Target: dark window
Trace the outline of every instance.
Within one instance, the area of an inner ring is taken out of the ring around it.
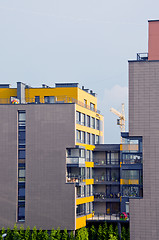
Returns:
[[[40,96],[35,96],[35,103],[40,103]]]
[[[19,131],[18,136],[19,134],[19,143],[25,143],[25,131]]]
[[[19,159],[25,159],[25,150],[19,150]]]
[[[99,121],[99,119],[96,119],[96,129],[99,130],[100,130]]]

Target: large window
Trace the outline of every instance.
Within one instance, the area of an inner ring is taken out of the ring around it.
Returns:
[[[122,189],[122,195],[125,197],[142,197],[142,188],[141,188],[138,186],[123,186]]]
[[[87,144],[90,144],[90,133],[87,133]]]
[[[99,130],[100,130],[100,120],[98,119],[96,119],[96,129]]]

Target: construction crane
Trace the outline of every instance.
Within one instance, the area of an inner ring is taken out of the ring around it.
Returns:
[[[124,107],[124,103],[122,103],[122,109],[121,113],[115,109],[114,108],[110,108],[110,111],[119,117],[119,119],[117,119],[117,125],[119,125],[121,130],[121,132],[125,132],[125,114]],[[122,142],[122,136],[121,138],[121,144]]]

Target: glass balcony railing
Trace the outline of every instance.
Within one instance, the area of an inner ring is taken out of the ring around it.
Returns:
[[[119,178],[115,177],[109,178],[108,176],[102,175],[104,176],[94,176],[94,182],[96,183],[100,182],[98,183],[106,182],[115,183],[119,183]]]
[[[44,98],[39,96],[38,99],[32,98],[26,98],[24,103],[22,104],[46,104],[63,103],[75,103],[83,107],[100,114],[100,111],[94,108],[92,108],[88,105],[87,105],[80,101],[71,97],[63,96],[51,96],[54,97],[53,101],[49,101]],[[13,101],[11,101],[11,98],[0,98],[0,104],[14,104]],[[16,104],[20,104],[17,102]]]
[[[66,180],[68,184],[69,183],[79,183],[77,184],[81,183],[84,183],[85,178],[81,176],[77,176],[73,175],[75,176],[67,176]]]
[[[119,160],[112,159],[114,160],[109,161],[105,159],[94,159],[94,165],[97,166],[113,165],[119,165]]]
[[[113,199],[117,198],[118,200],[120,197],[120,193],[119,192],[117,193],[111,193],[109,194],[101,192],[99,193],[94,193],[94,198],[97,199],[103,199],[103,200],[108,198],[108,199],[112,198]]]
[[[75,165],[85,165],[85,158],[75,157],[68,157],[70,158],[66,158],[66,164]]]

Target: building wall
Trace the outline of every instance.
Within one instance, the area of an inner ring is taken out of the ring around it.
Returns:
[[[32,229],[35,224],[37,228],[50,229],[59,227],[62,229],[66,228],[70,230],[75,229],[75,188],[74,184],[68,183],[66,185],[66,147],[74,147],[75,143],[75,104],[40,104],[36,105],[28,104],[26,105],[0,105],[0,160],[1,164],[0,173],[0,190],[1,194],[0,201],[0,228],[5,227],[13,227],[17,220],[17,205],[18,175],[17,156],[18,128],[17,124],[18,118],[18,110],[26,110],[26,192],[25,196],[26,206],[25,222],[21,223],[26,227],[29,225]]]
[[[159,191],[159,163],[158,159],[159,153],[159,94],[159,61],[135,62],[131,61],[133,62],[129,62],[129,136],[143,136],[143,160],[144,158],[143,167],[143,199],[135,199],[137,200],[130,199],[130,232],[131,240],[136,240],[143,239],[147,240],[151,239],[158,240],[158,233],[159,211],[158,205]]]

